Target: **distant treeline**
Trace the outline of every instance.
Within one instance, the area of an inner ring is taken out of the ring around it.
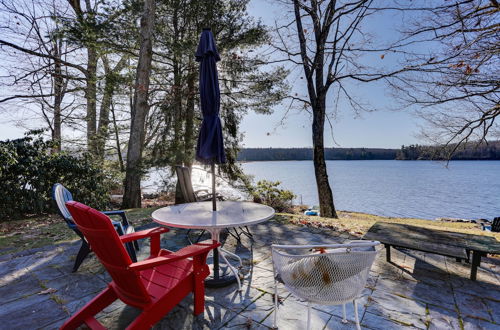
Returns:
[[[457,150],[451,158],[453,160],[500,160],[500,141],[494,141],[487,144],[478,145],[475,143],[470,143]],[[430,146],[414,145],[404,146],[398,151],[396,160],[436,160],[447,159],[450,151],[453,146],[450,146],[446,148],[442,148]]]
[[[241,150],[238,156],[238,161],[267,161],[290,160],[313,160],[313,152],[311,148],[246,148]],[[388,160],[395,159],[399,149],[360,148],[325,148],[325,156],[326,160]]]
[[[449,149],[438,148],[440,147],[415,145],[403,146],[399,149],[365,148],[325,148],[325,156],[326,160],[427,160],[440,160],[447,159],[447,153]],[[241,150],[238,156],[238,161],[274,161],[297,160],[312,160],[313,153],[311,148],[246,148]],[[460,149],[453,155],[452,160],[500,160],[500,141],[496,141],[480,145],[472,144]]]

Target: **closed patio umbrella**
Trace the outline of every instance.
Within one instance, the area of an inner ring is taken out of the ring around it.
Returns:
[[[203,119],[198,138],[196,153],[196,159],[202,163],[211,165],[212,179],[212,197],[213,211],[216,211],[215,170],[215,164],[225,163],[226,159],[224,150],[221,121],[219,117],[220,103],[220,93],[217,69],[216,64],[220,59],[212,32],[209,28],[204,28],[202,32],[197,50],[195,54],[196,60],[200,63],[199,84],[201,109],[203,114]]]
[[[199,80],[200,100],[203,119],[199,133],[196,152],[196,159],[202,163],[211,165],[212,179],[212,208],[213,212],[217,212],[215,182],[215,164],[225,163],[226,159],[224,150],[221,121],[219,117],[220,103],[220,93],[217,69],[216,64],[220,59],[212,32],[209,28],[204,28],[202,32],[197,50],[195,54],[197,60],[200,64]],[[235,276],[221,276],[219,273],[219,252],[216,248],[214,251],[214,266],[213,271],[214,275],[212,279],[207,279],[204,283],[209,287],[219,287],[227,285],[236,281]]]

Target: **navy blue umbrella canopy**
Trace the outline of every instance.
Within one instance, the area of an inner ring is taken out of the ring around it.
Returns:
[[[211,29],[205,28],[202,32],[197,50],[195,54],[196,60],[200,63],[199,84],[201,108],[203,115],[203,119],[198,138],[196,154],[196,159],[200,162],[206,164],[220,164],[226,162],[226,158],[224,148],[221,122],[219,117],[220,103],[220,91],[216,63],[220,58]]]

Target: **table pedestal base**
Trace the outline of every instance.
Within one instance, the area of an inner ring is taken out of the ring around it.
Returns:
[[[237,269],[232,266],[224,255],[221,250],[226,251],[217,247],[213,252],[213,257],[214,259],[212,275],[205,280],[206,287],[214,288],[218,288],[227,286],[237,282],[240,290],[241,290],[241,285],[238,277],[238,273]],[[234,275],[224,274],[220,274],[219,256],[222,256],[227,266]],[[218,234],[216,231],[214,236],[218,241]]]
[[[225,276],[221,276],[217,279],[212,277],[212,276],[208,277],[205,281],[205,286],[209,288],[219,288],[223,287],[228,286],[237,282],[237,280],[236,276],[232,275],[223,275]]]

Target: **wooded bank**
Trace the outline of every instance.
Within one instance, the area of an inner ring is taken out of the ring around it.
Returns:
[[[328,160],[444,160],[448,159],[445,149],[444,150],[439,147],[415,145],[403,146],[399,149],[369,148],[325,148],[325,159]],[[313,160],[313,152],[312,148],[243,148],[238,155],[238,161],[276,161],[299,160]],[[459,151],[451,157],[451,160],[500,160],[500,141],[491,142],[486,145],[477,146],[472,144]]]

